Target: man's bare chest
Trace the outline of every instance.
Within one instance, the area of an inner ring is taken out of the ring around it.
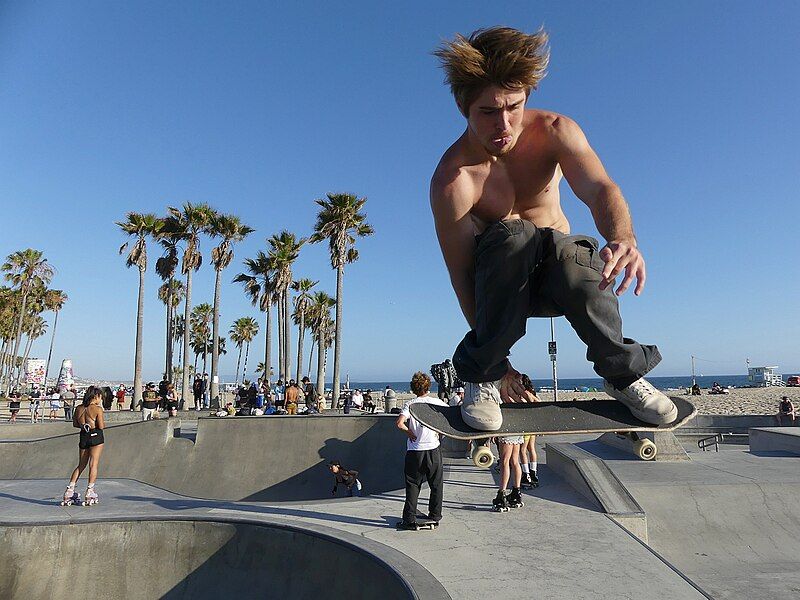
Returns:
[[[485,172],[476,174],[475,185],[476,194],[471,214],[485,222],[492,222],[539,209],[550,209],[559,204],[558,185],[562,175],[556,163],[551,165],[533,166],[526,169],[519,167],[488,168]]]

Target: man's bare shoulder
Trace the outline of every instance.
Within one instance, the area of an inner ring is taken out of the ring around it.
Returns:
[[[565,115],[550,111],[531,109],[526,111],[526,131],[537,139],[559,146],[579,144],[585,140],[584,134],[575,120]]]
[[[430,193],[432,204],[457,198],[469,198],[473,187],[473,177],[469,170],[470,163],[463,151],[462,142],[460,138],[446,151],[440,160],[431,178]]]

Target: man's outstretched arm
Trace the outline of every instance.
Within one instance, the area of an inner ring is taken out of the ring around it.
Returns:
[[[645,261],[638,248],[627,203],[619,188],[607,174],[601,162],[578,125],[568,117],[558,116],[549,127],[558,162],[567,181],[574,192],[590,209],[599,232],[606,240],[607,244],[599,254],[606,264],[603,273],[604,280],[600,285],[601,289],[608,287],[614,278],[624,271],[625,276],[616,291],[617,296],[624,293],[635,278],[637,282],[634,292],[638,296],[644,288],[646,277]]]
[[[435,174],[430,186],[431,204],[438,239],[452,285],[463,313],[470,327],[476,329],[475,309],[474,253],[475,242],[470,214],[472,207],[471,184],[459,180],[443,181],[441,176]]]

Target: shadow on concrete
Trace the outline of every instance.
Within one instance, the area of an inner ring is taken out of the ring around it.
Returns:
[[[346,515],[333,514],[328,512],[294,508],[287,506],[277,507],[219,501],[211,501],[196,499],[162,499],[139,496],[117,496],[119,500],[135,502],[143,502],[157,506],[171,512],[201,509],[227,510],[242,513],[251,513],[265,515],[276,515],[294,517],[305,519],[317,519],[331,522],[378,527],[388,526],[385,521],[374,519],[369,519]]]

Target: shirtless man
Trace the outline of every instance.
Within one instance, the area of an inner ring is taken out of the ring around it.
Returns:
[[[490,432],[503,424],[499,403],[528,401],[519,376],[507,358],[514,343],[524,335],[528,316],[565,316],[587,346],[587,358],[605,381],[605,392],[627,405],[635,417],[652,424],[670,423],[678,416],[673,402],[643,378],[661,359],[657,348],[623,337],[617,299],[635,281],[634,295],[640,295],[645,285],[645,263],[634,234],[628,206],[618,186],[612,181],[578,125],[566,116],[542,110],[526,110],[525,103],[545,73],[549,56],[545,31],[529,35],[509,28],[490,28],[448,42],[437,50],[458,108],[467,120],[466,130],[444,154],[431,180],[431,204],[440,246],[462,311],[471,329],[456,349],[453,361],[460,378],[467,382],[462,414],[467,425]],[[606,243],[601,249],[594,238],[570,234],[570,225],[560,205],[559,186],[562,176],[589,209]],[[623,275],[615,292],[615,277]]]

